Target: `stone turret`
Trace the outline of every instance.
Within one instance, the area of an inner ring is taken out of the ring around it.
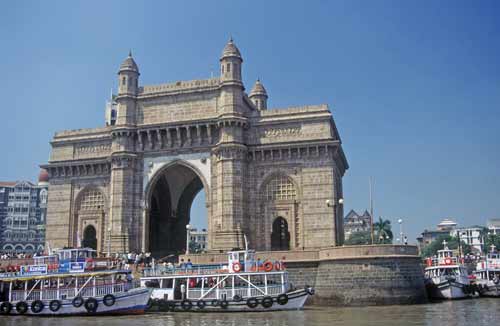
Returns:
[[[118,74],[119,78],[119,95],[126,94],[137,95],[138,87],[138,80],[140,73],[137,65],[132,56],[130,51],[128,56],[123,62],[120,66]]]
[[[231,38],[224,48],[222,55],[220,59],[221,73],[221,82],[230,82],[242,85],[241,80],[241,69],[243,60],[239,50],[236,46]]]
[[[267,110],[267,102],[268,96],[266,91],[263,85],[260,81],[259,78],[254,85],[249,95],[250,100],[254,103],[258,110]]]
[[[138,93],[138,81],[140,73],[137,65],[132,56],[130,51],[128,56],[120,66],[118,74],[118,80],[119,84],[118,91],[118,95],[116,99],[117,107],[118,107],[117,114],[116,125],[130,125],[135,123],[135,115],[136,97]]]

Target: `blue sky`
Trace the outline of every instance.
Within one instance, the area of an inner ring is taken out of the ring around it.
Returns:
[[[218,71],[218,58],[227,39],[232,35],[244,58],[244,81],[248,89],[260,77],[269,93],[269,108],[325,103],[330,106],[342,138],[350,168],[344,179],[345,210],[363,210],[368,207],[368,177],[375,178],[375,214],[394,221],[403,217],[405,229],[412,240],[425,228],[434,227],[442,217],[453,217],[461,225],[484,224],[488,218],[499,217],[500,187],[500,3],[496,1],[378,1],[176,1],[12,1],[4,3],[0,12],[0,106],[2,157],[0,161],[0,180],[35,179],[40,165],[48,160],[50,139],[57,130],[100,126],[104,124],[104,106],[111,89],[116,89],[116,71],[131,48],[141,71],[141,85],[208,77]],[[194,205],[194,215],[200,215],[199,199]]]

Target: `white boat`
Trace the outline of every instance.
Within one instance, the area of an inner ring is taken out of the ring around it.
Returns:
[[[443,241],[444,249],[437,251],[437,258],[427,258],[427,266],[425,269],[425,283],[429,297],[432,299],[461,299],[470,297],[471,293],[471,288],[469,276],[467,270],[459,260],[458,258],[453,256],[452,250],[448,249],[446,245],[446,241]]]
[[[482,261],[478,262],[476,267],[476,271],[474,272],[476,288],[480,296],[489,297],[500,297],[500,253],[496,249],[494,245],[492,245],[491,250]]]
[[[0,274],[0,314],[5,315],[61,316],[76,315],[117,314],[140,314],[145,312],[151,293],[150,289],[138,287],[138,282],[134,282],[130,270],[120,270],[98,269],[93,258],[95,251],[90,249],[65,249],[60,251],[55,255],[34,258],[34,265],[17,266],[10,272]]]
[[[163,311],[229,312],[295,310],[303,308],[307,298],[314,293],[314,288],[306,287],[302,289],[292,289],[288,279],[288,274],[282,262],[273,262],[267,261],[261,264],[255,261],[255,252],[250,250],[228,252],[228,264],[198,265],[176,268],[157,265],[144,270],[144,275],[141,279],[141,286],[153,287],[152,298],[152,310]]]

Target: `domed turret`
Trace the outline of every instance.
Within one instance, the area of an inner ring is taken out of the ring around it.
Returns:
[[[267,102],[268,96],[266,91],[259,79],[258,79],[254,85],[249,95],[250,100],[254,103],[258,110],[266,110],[267,108]]]
[[[239,50],[236,46],[231,38],[224,48],[222,55],[220,59],[221,71],[221,81],[226,82],[235,82],[241,84],[241,67],[243,60]]]
[[[232,57],[236,57],[242,59],[240,51],[234,43],[232,38],[231,37],[229,41],[226,45],[223,50],[222,56],[221,57],[221,61],[223,58]]]
[[[136,95],[138,87],[138,78],[140,74],[138,67],[135,61],[132,56],[130,51],[128,56],[123,62],[120,66],[120,68],[118,73],[119,77],[119,95],[126,94]]]
[[[40,186],[44,186],[48,185],[49,179],[49,175],[47,170],[45,169],[40,169],[40,172],[38,178],[38,185]]]

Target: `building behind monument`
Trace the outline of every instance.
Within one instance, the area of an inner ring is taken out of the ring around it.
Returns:
[[[38,184],[34,184],[28,181],[6,182],[0,182],[0,251],[3,253],[25,253],[30,254],[43,252],[45,243],[45,227],[48,193],[48,171],[42,170],[39,176]]]

